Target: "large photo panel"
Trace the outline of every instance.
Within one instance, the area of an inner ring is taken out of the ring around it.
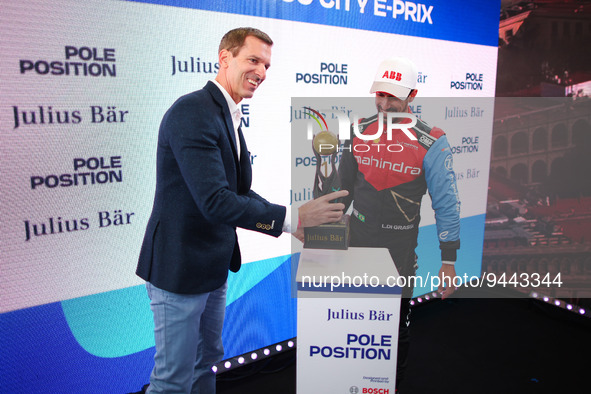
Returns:
[[[254,26],[268,33],[274,40],[272,63],[265,81],[253,99],[239,103],[244,114],[243,127],[254,171],[253,189],[269,200],[296,209],[306,198],[297,196],[305,185],[292,186],[290,173],[298,161],[291,159],[291,126],[297,115],[291,97],[370,97],[369,88],[378,63],[385,57],[398,55],[412,58],[421,71],[419,86],[423,98],[460,97],[483,98],[494,96],[497,53],[498,4],[382,1],[230,1],[222,4],[206,2],[48,1],[5,1],[1,15],[0,104],[0,230],[3,236],[0,251],[0,330],[10,340],[5,346],[0,391],[31,390],[41,382],[51,391],[81,392],[92,383],[98,392],[131,391],[147,381],[154,351],[152,318],[144,285],[134,272],[154,193],[158,126],[164,113],[179,96],[201,88],[216,75],[218,42],[226,31],[239,26]],[[224,341],[227,358],[296,336],[295,300],[291,297],[291,237],[285,234],[276,240],[247,231],[239,231],[244,263],[241,273],[230,275]],[[463,138],[479,136],[478,156],[485,157],[490,149],[490,127],[486,111],[479,131],[454,134],[456,120],[467,126],[470,119],[452,119],[443,127],[459,150],[454,158],[465,174],[470,168],[470,153],[464,153]],[[464,202],[481,192],[489,169],[485,158],[474,161],[483,178],[462,185]],[[476,229],[485,209],[477,202],[461,219],[477,221]],[[429,115],[431,124],[446,120],[442,108]],[[459,22],[453,16],[461,7],[465,15]],[[424,212],[424,225],[429,226],[432,213]],[[482,238],[476,235],[473,248],[481,248]],[[297,171],[314,171],[311,167],[298,164]],[[479,257],[470,265],[479,268]]]

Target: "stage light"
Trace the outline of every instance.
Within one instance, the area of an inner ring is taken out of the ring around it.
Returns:
[[[441,296],[442,295],[435,291],[431,292],[433,293],[428,294],[418,297],[414,298],[409,301],[410,306],[415,306],[415,305],[428,303],[440,298]]]
[[[586,315],[586,310],[575,305],[567,303],[563,300],[558,299],[540,294],[536,292],[532,292],[528,295],[533,298],[539,299],[540,296],[543,301],[548,303],[575,313],[577,312],[581,315]]]
[[[217,366],[213,365],[215,366],[212,366],[212,370],[214,374],[217,373]]]
[[[297,339],[293,337],[292,339],[283,341],[279,343],[274,344],[267,348],[262,348],[255,351],[233,357],[229,359],[221,361],[211,369],[216,373],[222,373],[237,368],[241,367],[260,359],[274,356],[283,351],[287,351],[296,347]]]

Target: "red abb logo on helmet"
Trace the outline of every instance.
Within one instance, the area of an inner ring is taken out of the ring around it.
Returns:
[[[394,71],[390,71],[386,70],[383,75],[382,78],[390,79],[398,81],[401,81],[402,75],[403,74]]]

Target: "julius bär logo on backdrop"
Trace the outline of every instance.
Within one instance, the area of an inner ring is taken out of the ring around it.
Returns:
[[[188,57],[178,57],[174,55],[171,55],[172,65],[172,69],[171,76],[182,74],[190,73],[217,74],[219,67],[219,63],[215,61],[209,61],[201,60],[201,58],[192,56],[187,58]]]
[[[85,123],[94,124],[121,124],[126,123],[130,115],[130,111],[113,105],[91,105],[85,108],[72,108],[56,107],[49,105],[40,105],[33,107],[21,107],[14,105],[12,108],[14,123],[14,129],[21,127],[48,127],[54,125],[77,125]]]
[[[19,66],[20,74],[30,74],[60,76],[106,77],[116,77],[116,48],[81,47],[66,45],[64,48],[64,55],[63,59],[52,60],[42,59],[35,60],[27,59],[23,59],[19,60]]]

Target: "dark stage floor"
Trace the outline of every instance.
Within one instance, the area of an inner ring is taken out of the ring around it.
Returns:
[[[443,301],[436,300],[414,307],[412,315],[412,341],[407,378],[400,388],[401,393],[473,394],[586,393],[591,392],[591,319],[576,314],[532,299],[506,299],[454,298]],[[286,394],[295,393],[295,350],[217,376],[218,378],[218,394]]]

